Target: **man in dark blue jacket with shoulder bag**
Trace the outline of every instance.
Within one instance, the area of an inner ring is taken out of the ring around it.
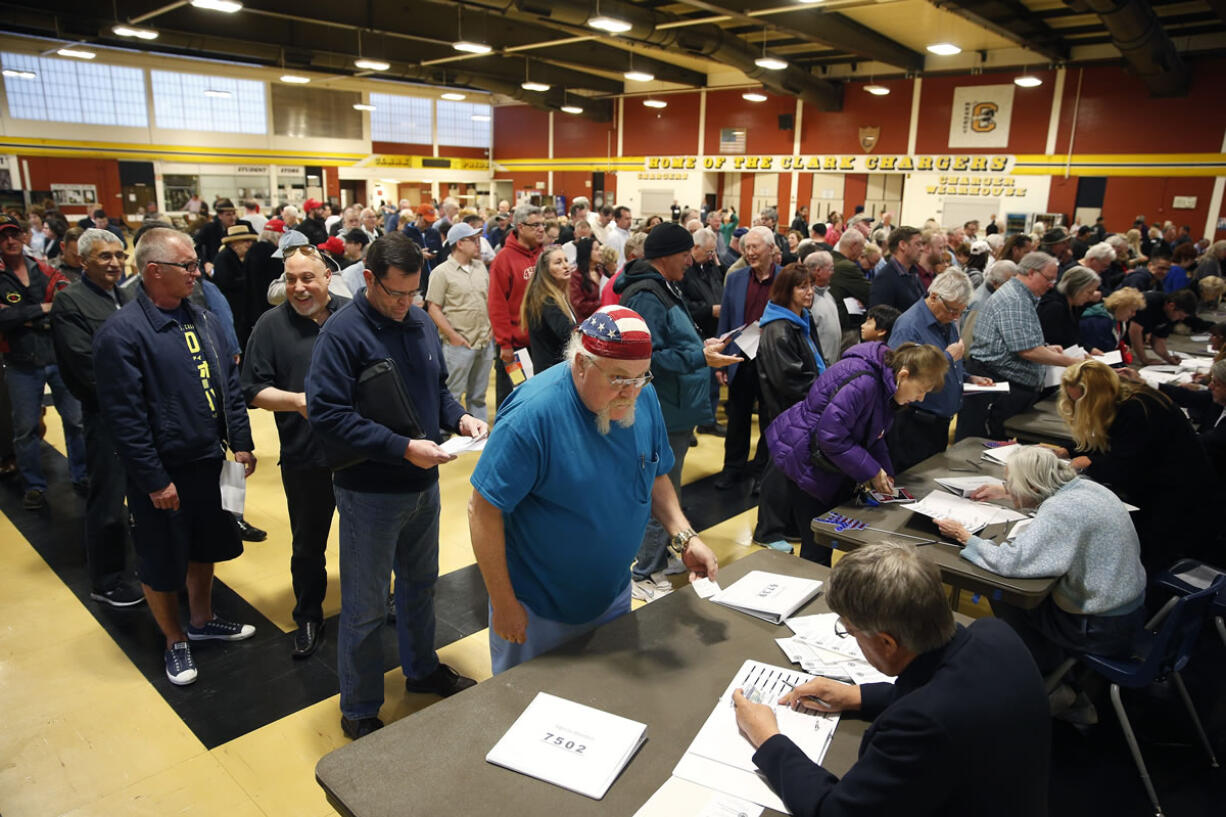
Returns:
[[[412,304],[418,294],[423,260],[421,249],[403,233],[391,233],[372,242],[366,258],[365,289],[323,325],[315,345],[306,381],[307,417],[329,454],[340,525],[340,563],[342,598],[338,643],[342,730],[355,740],[383,726],[377,715],[384,699],[384,668],[380,630],[385,618],[387,590],[394,569],[398,645],[407,691],[449,696],[476,684],[439,661],[435,646],[434,588],[438,575],[439,494],[437,465],[456,459],[435,441],[441,427],[476,438],[489,432],[486,423],[466,413],[446,388],[447,372],[437,331],[427,312]]]
[[[143,235],[136,248],[136,265],[143,279],[137,297],[109,318],[94,336],[93,346],[98,402],[126,471],[134,544],[145,598],[166,640],[166,675],[176,686],[195,682],[197,671],[188,642],[200,640],[241,640],[253,636],[255,627],[215,617],[212,606],[213,563],[241,556],[243,545],[233,517],[223,508],[219,483],[227,445],[249,477],[257,464],[236,365],[226,350],[226,339],[217,316],[188,300],[201,268],[189,236],[169,228],[154,228]],[[187,584],[191,623],[184,631],[179,616],[178,590]]]

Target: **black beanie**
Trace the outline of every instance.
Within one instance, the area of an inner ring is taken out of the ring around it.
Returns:
[[[694,240],[692,235],[685,227],[673,222],[662,222],[654,227],[648,235],[644,247],[644,258],[650,260],[689,251],[694,247]]]

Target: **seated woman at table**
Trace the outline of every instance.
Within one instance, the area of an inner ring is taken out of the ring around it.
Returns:
[[[1079,316],[1083,308],[1099,297],[1100,276],[1085,266],[1074,266],[1065,271],[1055,288],[1043,295],[1037,308],[1045,342],[1066,348],[1083,344],[1079,323]],[[1100,352],[1110,350],[1099,347]]]
[[[1089,305],[1081,315],[1079,324],[1083,347],[1090,350],[1096,349],[1105,352],[1120,350],[1124,364],[1132,363],[1132,356],[1128,341],[1128,325],[1138,310],[1146,306],[1145,297],[1136,288],[1126,287],[1112,292],[1104,301]]]
[[[1012,539],[998,544],[969,533],[961,524],[949,519],[937,519],[941,533],[964,545],[962,557],[982,568],[1009,578],[1059,577],[1049,596],[1038,607],[1028,610],[992,600],[993,614],[1011,624],[1026,643],[1045,677],[1062,663],[1068,651],[1110,656],[1129,649],[1135,634],[1144,624],[1145,571],[1140,561],[1140,543],[1125,505],[1107,488],[1081,476],[1049,448],[1025,445],[1006,464],[1004,485],[991,485],[978,489],[972,497],[979,500],[1009,498],[1018,509],[1035,509],[1034,519]]]
[[[853,346],[817,379],[804,399],[783,412],[767,429],[766,438],[772,456],[761,487],[761,503],[780,519],[790,519],[801,538],[801,557],[829,565],[832,549],[816,544],[810,525],[813,518],[853,497],[857,485],[866,484],[883,493],[893,493],[893,469],[884,437],[893,423],[895,407],[921,400],[927,393],[941,387],[949,365],[944,351],[932,345],[907,342],[892,350],[878,341]]]
[[[1148,571],[1162,570],[1180,557],[1192,557],[1213,563],[1220,561],[1221,551],[1213,499],[1221,498],[1223,489],[1203,447],[1186,416],[1168,397],[1145,385],[1122,380],[1114,369],[1096,360],[1086,360],[1068,367],[1063,374],[1057,408],[1068,425],[1077,449],[1057,452],[1072,457],[1072,467],[1114,491],[1121,499],[1140,508],[1132,517],[1140,539],[1142,561]]]

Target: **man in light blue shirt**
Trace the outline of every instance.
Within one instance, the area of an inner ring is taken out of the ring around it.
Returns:
[[[993,381],[984,377],[967,377],[963,363],[965,347],[959,336],[957,321],[971,298],[972,290],[969,278],[960,270],[948,270],[934,279],[925,298],[912,305],[895,322],[888,343],[894,350],[906,342],[933,345],[945,350],[950,365],[942,388],[929,393],[921,402],[904,408],[898,414],[887,438],[891,457],[898,473],[947,448],[950,419],[961,410],[963,382],[969,381],[988,386]]]
[[[517,387],[499,410],[499,421],[473,473],[469,517],[473,549],[490,597],[490,651],[495,675],[612,620],[630,610],[631,577],[629,567],[642,541],[649,517],[654,515],[670,537],[669,546],[679,554],[693,578],[717,575],[717,558],[689,526],[668,476],[674,458],[655,389],[650,386],[651,334],[641,315],[623,306],[605,306],[581,324],[568,346],[563,365],[555,366]]]

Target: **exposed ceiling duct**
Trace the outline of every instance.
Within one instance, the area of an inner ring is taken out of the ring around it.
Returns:
[[[1088,8],[1098,14],[1116,46],[1130,66],[1145,83],[1154,97],[1184,96],[1190,86],[1190,73],[1150,4],[1141,0],[1079,0],[1078,5]]]
[[[665,29],[657,28],[659,23],[674,19],[639,6],[609,0],[600,4],[601,13],[626,21],[632,27],[621,36],[634,43],[665,50],[678,50],[687,54],[720,62],[740,71],[772,91],[798,97],[822,111],[836,111],[842,108],[842,89],[840,85],[823,80],[802,69],[792,66],[780,71],[759,68],[754,62],[762,54],[744,40],[712,24]],[[584,30],[594,10],[585,4],[574,4],[561,0],[516,0],[508,14],[520,13],[567,31]]]

